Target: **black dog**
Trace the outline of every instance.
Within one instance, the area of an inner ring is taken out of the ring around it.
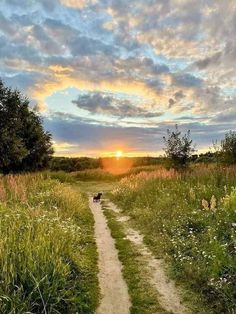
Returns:
[[[97,195],[93,197],[93,202],[100,202],[100,201],[102,194],[103,193],[98,193]]]

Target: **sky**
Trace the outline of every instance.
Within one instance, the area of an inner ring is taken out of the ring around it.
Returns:
[[[184,133],[189,129],[198,153],[209,150],[215,140],[220,141],[229,130],[235,130],[236,110],[236,0],[20,0],[0,0],[0,78],[9,86],[20,89],[30,99],[30,105],[42,115],[45,129],[52,133],[55,152],[57,156],[102,156],[111,155],[119,149],[127,156],[156,155],[163,154],[163,136],[177,124]]]

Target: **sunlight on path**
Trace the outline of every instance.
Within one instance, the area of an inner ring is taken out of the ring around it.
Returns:
[[[115,247],[115,244],[109,229],[104,215],[102,211],[100,203],[94,203],[90,197],[89,202],[90,208],[94,216],[95,222],[95,235],[99,258],[98,264],[99,268],[99,281],[102,297],[100,305],[97,310],[96,314],[128,314],[131,305],[128,293],[128,289],[121,272],[122,266],[118,258],[118,253]]]

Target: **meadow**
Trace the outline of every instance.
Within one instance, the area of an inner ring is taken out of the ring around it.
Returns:
[[[97,254],[93,234],[93,218],[88,208],[87,200],[77,187],[59,182],[59,180],[51,179],[44,174],[30,174],[26,175],[7,176],[0,178],[0,293],[0,306],[2,314],[45,313],[93,313],[97,305],[99,292],[97,278]]]
[[[170,267],[170,275],[179,283],[188,290],[197,293],[199,300],[203,300],[211,309],[215,313],[233,313],[236,308],[236,175],[236,167],[222,168],[214,165],[208,166],[196,166],[185,173],[178,173],[173,170],[168,171],[162,168],[152,172],[143,172],[123,178],[113,191],[111,197],[123,210],[127,214],[132,217],[132,222],[145,236],[145,241],[158,258],[164,258]]]
[[[188,171],[178,172],[172,169],[167,170],[161,166],[146,166],[131,168],[127,173],[113,174],[101,169],[79,171],[68,173],[61,171],[0,177],[0,306],[2,314],[45,313],[94,313],[100,298],[98,283],[97,251],[94,239],[94,221],[88,206],[87,196],[80,191],[113,190],[106,194],[121,208],[123,212],[131,217],[131,224],[145,236],[145,242],[157,258],[163,258],[168,266],[169,275],[192,296],[207,308],[209,313],[234,313],[236,304],[236,168],[202,164],[193,166]],[[148,303],[148,298],[137,284],[139,273],[132,265],[132,260],[136,253],[117,232],[113,227],[112,235],[118,238],[117,246],[125,264],[125,277],[131,286],[131,291],[139,303],[139,298]]]

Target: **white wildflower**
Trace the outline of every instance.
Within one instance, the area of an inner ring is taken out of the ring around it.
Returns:
[[[217,201],[215,196],[213,194],[210,201],[210,208],[211,210],[215,210],[217,205]]]
[[[209,205],[207,200],[203,199],[202,201],[202,205],[204,209],[209,209]]]

